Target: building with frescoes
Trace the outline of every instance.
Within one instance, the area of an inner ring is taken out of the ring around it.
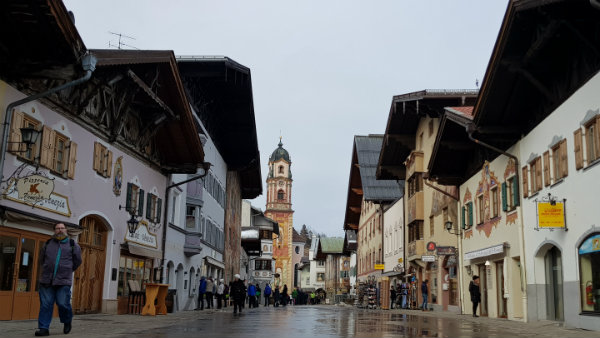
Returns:
[[[0,108],[5,125],[0,164],[2,196],[0,200],[0,245],[2,254],[0,258],[0,320],[37,318],[39,308],[38,283],[40,249],[53,233],[53,225],[59,221],[67,225],[69,235],[78,241],[82,249],[83,263],[73,277],[72,302],[75,313],[105,312],[110,313],[126,313],[131,310],[128,300],[129,291],[135,283],[143,289],[146,282],[160,281],[164,235],[165,195],[170,173],[194,173],[204,160],[202,147],[177,69],[174,54],[168,51],[87,50],[62,2],[30,2],[24,6],[16,1],[5,1],[0,5],[3,12],[18,11],[44,20],[30,20],[21,15],[8,15],[0,24],[4,33],[0,72]],[[41,133],[29,148],[20,143],[27,130],[31,128]],[[21,52],[18,58],[10,57],[16,50]]]

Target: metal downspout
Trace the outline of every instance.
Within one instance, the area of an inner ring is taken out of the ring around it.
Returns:
[[[162,251],[161,270],[161,274],[160,283],[164,283],[165,277],[165,259],[166,239],[168,224],[168,220],[169,192],[172,188],[203,178],[208,175],[211,164],[208,161],[203,163],[204,172],[203,174],[195,176],[189,179],[167,186],[165,190],[165,199],[163,228],[162,241]]]
[[[523,215],[522,211],[519,213],[521,233],[520,248],[520,253],[519,257],[520,261],[520,268],[522,272],[523,279],[520,284],[522,290],[523,296],[522,296],[525,303],[523,307],[523,313],[524,321],[528,322],[527,292],[527,281],[525,265],[526,263],[524,258],[525,252],[525,245],[524,243],[525,239],[524,232]],[[517,157],[507,152],[474,138],[472,134],[477,130],[477,128],[474,123],[469,123],[466,127],[466,129],[469,139],[477,144],[497,152],[515,160],[515,177],[517,182],[517,186],[520,186],[519,175],[519,162]],[[522,286],[524,282],[526,286]]]
[[[50,89],[44,92],[29,96],[17,101],[15,101],[9,104],[6,109],[5,120],[3,128],[3,136],[0,151],[0,170],[3,170],[5,160],[6,148],[8,140],[8,133],[10,125],[12,121],[12,109],[25,103],[33,101],[44,97],[67,88],[72,87],[87,81],[91,78],[92,73],[95,69],[97,60],[93,55],[88,53],[82,57],[82,66],[86,73],[83,77],[56,87]],[[1,176],[3,177],[3,172]]]

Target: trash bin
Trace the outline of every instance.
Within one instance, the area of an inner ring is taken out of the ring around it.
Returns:
[[[174,305],[176,293],[177,290],[175,289],[169,289],[165,299],[165,304],[167,308],[167,312],[169,313],[173,313],[174,311]]]

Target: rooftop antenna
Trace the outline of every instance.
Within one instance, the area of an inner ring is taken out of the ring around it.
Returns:
[[[134,37],[128,36],[120,33],[116,33],[112,32],[109,31],[108,33],[118,36],[118,44],[116,45],[111,43],[111,41],[109,41],[109,47],[114,47],[118,49],[122,49],[122,46],[128,47],[133,49],[140,50],[136,47],[122,42],[122,39],[125,38],[129,39],[136,40]]]

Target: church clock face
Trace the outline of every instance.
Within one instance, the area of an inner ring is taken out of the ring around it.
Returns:
[[[284,181],[280,180],[279,182],[278,180],[278,185],[281,186],[285,185],[284,184]]]

